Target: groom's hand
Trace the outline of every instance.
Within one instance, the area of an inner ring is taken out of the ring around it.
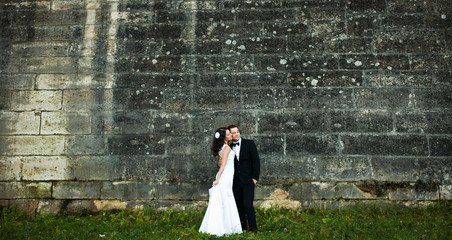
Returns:
[[[256,183],[257,185],[257,179],[256,181],[253,177],[252,179],[255,185]]]

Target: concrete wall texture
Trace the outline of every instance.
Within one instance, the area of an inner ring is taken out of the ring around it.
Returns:
[[[297,207],[339,207],[358,202],[395,202],[407,205],[418,205],[441,199],[452,200],[452,2],[447,0],[131,0],[0,0],[0,206],[16,206],[30,213],[54,213],[64,210],[127,208],[153,205],[159,208],[196,206],[208,200],[208,189],[217,170],[215,160],[209,152],[211,138],[216,127],[238,124],[244,137],[255,139],[261,158],[261,179],[256,190],[256,206],[267,206],[274,204]]]

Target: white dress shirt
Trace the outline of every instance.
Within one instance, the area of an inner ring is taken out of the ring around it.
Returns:
[[[237,146],[233,146],[232,149],[236,155],[237,159],[238,160],[239,160],[240,154],[241,142],[241,138],[240,138],[237,143],[239,143],[239,145]]]

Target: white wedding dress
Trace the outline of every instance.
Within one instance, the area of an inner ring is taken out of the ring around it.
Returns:
[[[219,184],[209,189],[209,203],[200,228],[198,231],[211,234],[218,236],[222,236],[225,234],[241,233],[242,231],[241,224],[237,208],[232,189],[234,170],[234,159],[235,153],[231,150],[228,156],[226,165],[219,181]],[[222,151],[225,145],[219,150],[219,155],[222,156]]]

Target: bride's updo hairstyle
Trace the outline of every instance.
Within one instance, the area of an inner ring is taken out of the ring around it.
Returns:
[[[217,157],[219,152],[221,148],[224,144],[224,140],[226,135],[226,130],[228,129],[223,127],[218,129],[217,129],[213,137],[211,151],[214,157]]]

